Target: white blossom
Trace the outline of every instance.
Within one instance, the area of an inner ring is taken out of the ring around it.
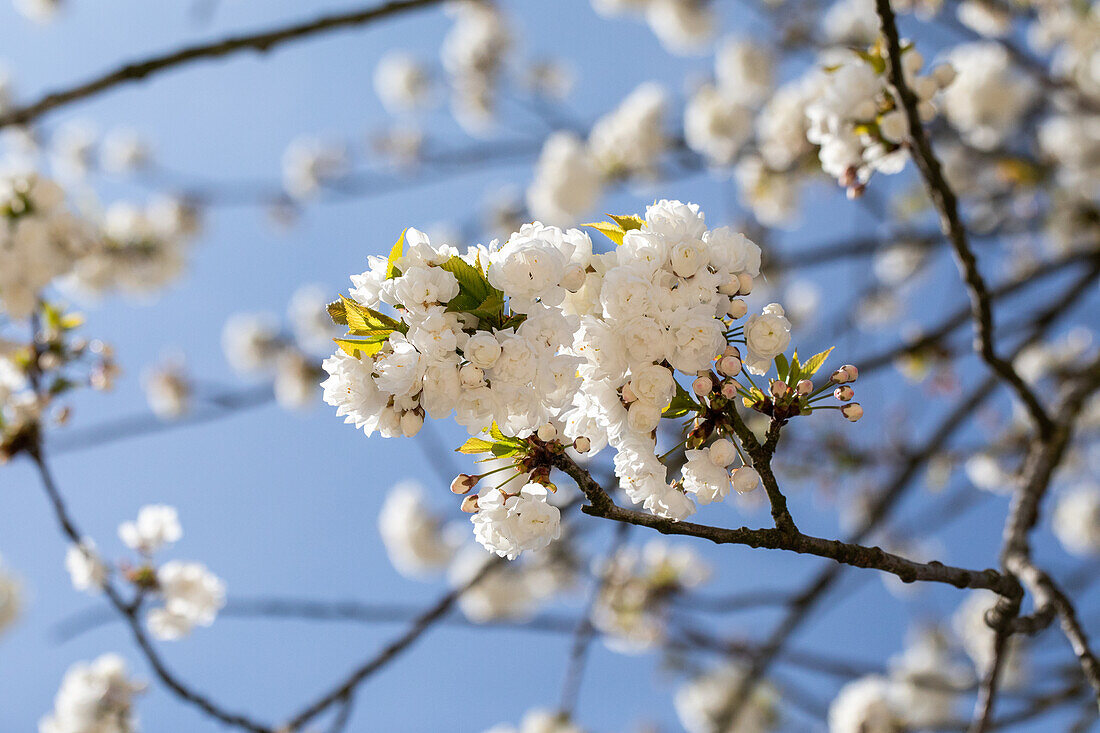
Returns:
[[[133,733],[138,730],[138,720],[132,708],[133,695],[142,691],[145,686],[131,680],[125,660],[115,654],[105,654],[89,663],[83,662],[73,665],[65,674],[55,698],[53,711],[39,721],[38,733]]]
[[[136,520],[122,523],[118,530],[119,536],[128,547],[145,555],[150,555],[167,545],[177,542],[183,535],[176,508],[166,505],[147,505],[140,509]]]

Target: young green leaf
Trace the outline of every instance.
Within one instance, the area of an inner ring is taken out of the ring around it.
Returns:
[[[821,368],[834,347],[831,347],[825,351],[819,353],[810,358],[802,368],[803,377],[808,377],[813,375]]]
[[[606,236],[617,245],[621,245],[625,234],[625,230],[617,224],[609,222],[596,222],[592,223],[583,224],[583,226],[594,228]]]
[[[624,232],[643,228],[645,224],[644,220],[640,217],[635,215],[615,215],[607,214]]]
[[[471,437],[456,451],[465,454],[477,454],[491,452],[494,445],[492,442],[476,437]]]
[[[391,279],[400,275],[400,272],[396,266],[397,261],[402,257],[405,237],[407,229],[402,231],[400,237],[392,248],[387,261],[386,276],[387,280]]]

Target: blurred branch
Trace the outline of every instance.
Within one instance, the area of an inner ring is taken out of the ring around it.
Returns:
[[[440,3],[443,0],[392,0],[384,4],[350,12],[319,17],[313,20],[265,32],[230,37],[216,42],[188,46],[175,51],[128,63],[85,82],[47,94],[32,103],[12,109],[0,115],[0,129],[14,125],[25,125],[60,107],[88,98],[120,85],[141,80],[169,69],[200,60],[223,57],[243,51],[267,52],[286,43],[330,31],[362,25],[387,17]]]

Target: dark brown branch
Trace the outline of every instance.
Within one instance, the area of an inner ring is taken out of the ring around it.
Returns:
[[[976,333],[975,349],[996,375],[1013,389],[1030,414],[1041,436],[1049,435],[1053,429],[1052,421],[1032,389],[1019,375],[1010,361],[998,356],[995,349],[993,314],[989,290],[980,271],[959,213],[957,197],[944,177],[940,163],[924,130],[918,110],[919,101],[905,79],[902,62],[902,52],[895,17],[889,0],[874,0],[886,42],[888,76],[899,97],[909,125],[910,147],[914,161],[924,181],[927,192],[940,216],[942,230],[952,244],[957,264],[968,291]]]
[[[153,671],[163,684],[181,700],[196,707],[211,717],[224,723],[252,733],[275,733],[272,729],[243,715],[229,712],[203,694],[191,688],[174,674],[163,661],[143,628],[137,605],[126,601],[108,578],[103,587],[104,593],[110,603],[125,621],[136,643]],[[43,487],[52,505],[56,517],[66,537],[75,545],[80,546],[84,538],[72,519],[50,471],[40,446],[36,446],[28,452],[38,470]]]
[[[95,95],[120,85],[141,80],[169,69],[204,59],[218,58],[244,51],[266,52],[291,41],[305,38],[329,31],[363,25],[390,16],[440,3],[443,0],[392,0],[381,5],[349,12],[323,16],[310,21],[259,33],[235,36],[211,43],[194,45],[143,60],[129,63],[85,82],[47,94],[31,104],[14,108],[0,116],[0,129],[10,126],[27,124],[58,108]]]

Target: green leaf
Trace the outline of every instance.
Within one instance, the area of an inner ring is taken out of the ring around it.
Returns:
[[[676,393],[670,402],[669,406],[663,411],[662,416],[668,418],[676,418],[681,417],[691,412],[698,412],[701,408],[687,391],[677,381],[676,386]]]
[[[777,371],[777,375],[780,380],[786,380],[790,370],[790,365],[784,354],[780,354],[775,357],[775,363]]]
[[[802,370],[797,351],[795,351],[792,355],[790,362],[790,368],[787,380],[786,381],[792,385],[801,379]]]
[[[477,454],[491,452],[494,445],[492,442],[476,437],[471,437],[456,451],[465,454]]]
[[[491,436],[496,440],[504,440],[508,438],[501,430],[495,421],[493,421],[490,428],[489,432]]]
[[[640,217],[635,215],[615,215],[607,214],[624,232],[643,228],[645,224],[644,220]]]
[[[504,308],[504,292],[494,289],[477,307],[467,311],[481,321],[496,324],[501,322]]]
[[[392,248],[387,261],[386,276],[386,280],[391,279],[400,275],[400,271],[396,268],[396,262],[402,257],[405,237],[407,229],[402,231],[400,237]]]
[[[813,375],[821,368],[834,347],[831,347],[825,351],[819,353],[810,358],[802,368],[803,377],[808,377]]]
[[[348,325],[346,312],[343,301],[342,295],[340,300],[329,303],[326,307],[328,314],[335,324],[340,325]]]
[[[407,331],[407,325],[393,318],[341,295],[341,301],[345,318],[350,331],[354,335],[367,335],[382,331],[399,331],[403,333]]]
[[[333,340],[348,355],[359,358],[359,353],[368,356],[372,356],[381,350],[393,331],[389,330],[362,336],[347,336]]]
[[[609,222],[584,223],[582,226],[590,227],[595,229],[606,236],[617,245],[621,245],[625,234],[625,230],[617,224]]]
[[[491,448],[491,452],[495,458],[503,458],[512,456],[520,452],[517,447],[504,443],[494,443]]]

